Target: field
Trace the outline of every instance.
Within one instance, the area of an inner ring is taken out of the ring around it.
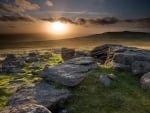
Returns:
[[[66,108],[70,113],[150,113],[150,91],[142,89],[140,86],[139,80],[140,78],[132,75],[132,73],[127,71],[123,72],[118,72],[113,70],[110,65],[99,65],[98,69],[94,71],[78,86],[73,88],[69,88],[73,95],[68,101]],[[53,66],[63,61],[61,57],[59,51],[58,53],[54,52],[52,48],[69,47],[73,47],[79,49],[79,50],[84,49],[88,50],[98,45],[101,45],[107,43],[120,44],[128,46],[132,46],[142,48],[150,49],[150,34],[146,33],[138,33],[123,32],[119,33],[109,33],[98,35],[86,36],[88,37],[70,39],[53,41],[38,41],[30,42],[14,43],[10,42],[6,44],[1,42],[0,49],[1,47],[0,54],[0,61],[4,60],[4,54],[8,53],[12,53],[18,56],[29,54],[28,53],[33,50],[37,50],[41,55],[47,52],[53,56],[47,60],[41,57],[40,60],[41,62],[45,62],[48,64]],[[16,89],[26,85],[32,84],[37,82],[41,80],[41,78],[35,76],[37,71],[41,70],[45,67],[43,66],[33,68],[34,63],[27,63],[24,69],[24,73],[12,74],[0,74],[0,112],[5,108],[8,98],[13,94]],[[115,78],[115,79],[110,87],[106,87],[98,81],[100,74],[112,74]],[[59,84],[53,84],[58,88],[66,87]],[[34,74],[33,72],[34,69]]]

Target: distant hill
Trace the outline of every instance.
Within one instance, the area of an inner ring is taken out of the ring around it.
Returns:
[[[0,35],[0,47],[1,49],[8,48],[31,48],[52,47],[78,47],[76,48],[81,47],[95,46],[107,43],[119,44],[133,46],[150,46],[150,33],[138,32],[133,32],[126,31],[122,32],[109,32],[87,36],[73,38],[69,39],[53,40],[47,40],[49,39],[45,36],[46,37],[41,37],[44,35],[36,34],[26,34],[4,35]]]

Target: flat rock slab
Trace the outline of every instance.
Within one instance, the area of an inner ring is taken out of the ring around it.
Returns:
[[[57,65],[53,67],[46,67],[43,71],[39,72],[39,76],[47,80],[49,80],[54,81],[67,86],[75,86],[79,84],[89,73],[91,71],[97,68],[97,65],[92,57],[77,57],[79,58],[75,58],[67,61],[61,64]]]
[[[21,105],[8,107],[3,111],[0,113],[53,113],[47,109],[47,108],[41,105],[33,104],[24,104],[26,105]]]
[[[54,106],[58,104],[59,104],[59,102],[63,100],[64,101],[69,98],[70,94],[70,92],[66,89],[56,89],[52,86],[45,82],[40,82],[42,83],[39,83],[35,85],[24,87],[20,89],[18,89],[14,95],[9,98],[7,105],[10,106],[17,106],[23,104],[21,105],[26,104],[35,104],[42,105],[47,108],[51,108],[50,109]]]

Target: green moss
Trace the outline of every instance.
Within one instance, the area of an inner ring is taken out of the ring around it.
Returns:
[[[129,72],[118,72],[114,71],[108,66],[101,66],[101,67],[88,76],[80,85],[74,88],[70,88],[71,91],[73,95],[70,99],[68,103],[67,107],[70,113],[150,113],[150,92],[146,90],[141,89],[139,82],[139,78],[138,78],[134,76]],[[106,88],[98,79],[101,74],[112,74],[116,76],[116,77],[111,86]]]

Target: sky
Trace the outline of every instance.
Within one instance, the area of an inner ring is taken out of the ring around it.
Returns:
[[[124,31],[126,30],[135,31],[150,32],[150,0],[0,0],[0,27],[0,33],[40,33],[49,32],[51,29],[50,24],[54,23],[55,21],[59,21],[68,25],[70,29],[74,29],[69,33],[72,34],[86,34],[85,30],[90,32],[91,33],[97,33],[113,31]]]

